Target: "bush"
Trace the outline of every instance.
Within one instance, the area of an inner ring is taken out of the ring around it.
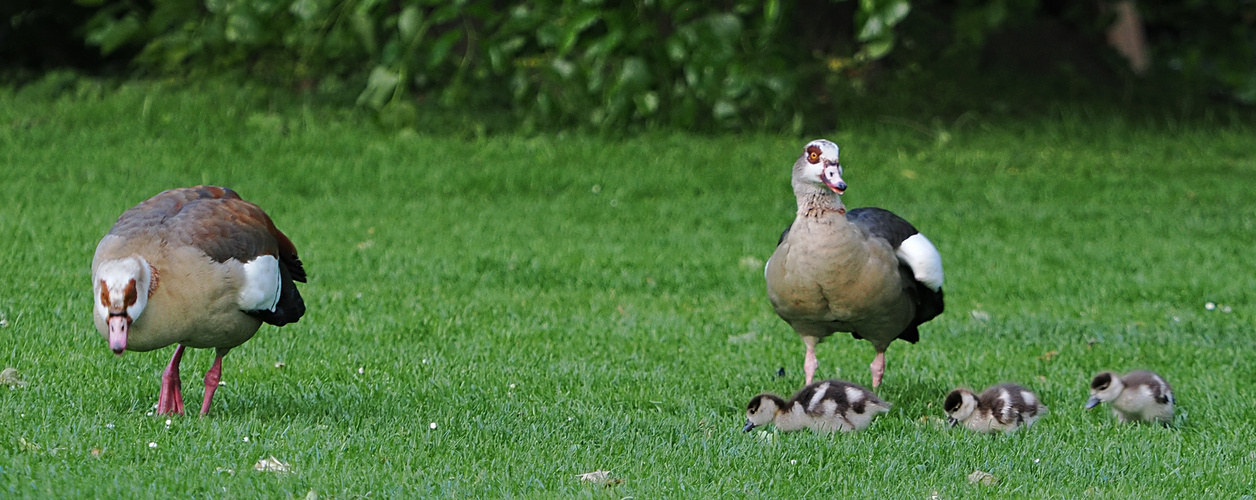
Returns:
[[[700,130],[799,130],[831,127],[842,103],[849,104],[880,75],[946,81],[960,74],[979,80],[1000,73],[981,66],[982,54],[1009,39],[996,37],[1047,20],[1064,32],[1077,34],[1084,57],[1112,68],[1120,59],[1103,55],[1103,29],[1110,23],[1108,1],[1072,3],[1060,0],[888,0],[719,1],[643,0],[622,3],[597,0],[542,0],[524,3],[493,0],[79,0],[69,9],[62,0],[16,0],[0,10],[0,66],[30,59],[81,65],[81,57],[67,57],[85,43],[152,74],[204,75],[243,69],[265,81],[302,89],[352,89],[357,103],[378,111],[382,122],[400,127],[413,124],[432,111],[481,115],[483,119],[526,128],[579,127],[606,130],[660,126]],[[1186,2],[1140,0],[1157,66],[1147,83],[1176,79],[1188,83],[1186,97],[1206,92],[1247,103],[1256,102],[1256,1]],[[1033,59],[1043,53],[1077,52],[1048,35],[1037,53],[1013,52],[1010,61]],[[916,72],[938,61],[954,67]],[[896,26],[908,44],[896,51]]]
[[[327,79],[366,77],[357,103],[377,109],[390,121],[406,123],[417,111],[414,99],[448,108],[509,109],[513,120],[526,126],[579,125],[605,129],[636,125],[664,124],[697,129],[758,128],[798,128],[815,104],[799,97],[832,82],[838,69],[855,67],[886,55],[893,44],[893,26],[909,12],[907,0],[860,0],[857,6],[828,2],[732,1],[717,5],[679,0],[649,0],[629,3],[555,0],[536,2],[454,1],[332,0],[78,0],[99,10],[86,29],[87,41],[107,53],[129,46],[140,47],[136,62],[150,71],[215,70],[243,65],[260,74],[300,85],[316,85]],[[838,31],[807,27],[826,17],[825,22],[847,27]]]

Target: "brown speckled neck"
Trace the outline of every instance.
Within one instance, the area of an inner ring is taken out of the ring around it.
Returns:
[[[150,275],[150,281],[148,290],[147,294],[148,298],[151,298],[158,287],[160,279],[160,275],[157,269],[150,264],[149,263]]]

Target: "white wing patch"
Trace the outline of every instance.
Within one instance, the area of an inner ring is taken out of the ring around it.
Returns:
[[[896,251],[897,257],[904,262],[912,269],[915,279],[935,291],[940,289],[944,280],[944,276],[941,257],[935,246],[922,234],[917,233],[903,241]]]
[[[812,398],[808,403],[807,407],[813,409],[817,407],[824,399],[830,384],[827,381],[818,387]]]
[[[279,262],[274,256],[263,255],[243,265],[245,279],[238,293],[238,304],[243,311],[262,310],[273,311],[280,297],[281,281],[280,277]]]
[[[1027,391],[1021,390],[1021,396],[1022,398],[1028,406],[1037,406],[1038,402],[1036,396],[1032,393]]]
[[[863,392],[856,388],[847,386],[845,390],[848,402],[853,405],[864,399],[864,395]]]

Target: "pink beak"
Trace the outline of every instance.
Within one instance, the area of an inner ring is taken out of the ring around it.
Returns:
[[[121,356],[125,350],[127,342],[127,336],[131,319],[123,314],[118,316],[110,316],[107,321],[109,334],[108,339],[109,347],[116,355]]]
[[[821,179],[823,183],[833,191],[839,195],[842,195],[847,188],[847,184],[842,180],[839,171],[839,166],[835,165],[831,165],[823,169],[821,175]]]

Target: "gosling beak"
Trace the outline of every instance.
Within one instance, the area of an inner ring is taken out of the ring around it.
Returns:
[[[1097,406],[1102,402],[1096,397],[1092,397],[1085,403],[1085,409],[1089,410]]]
[[[755,426],[755,424],[748,420],[747,421],[743,429],[743,432],[748,432],[752,430]]]
[[[948,417],[947,420],[948,427],[954,427],[958,424],[958,420],[952,417]]]

